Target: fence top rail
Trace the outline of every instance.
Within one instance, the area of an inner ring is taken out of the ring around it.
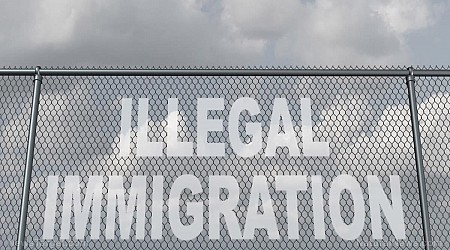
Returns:
[[[42,76],[343,76],[394,77],[405,77],[409,75],[409,69],[61,69],[43,68],[39,71]],[[36,73],[36,69],[0,69],[0,75],[7,76],[31,76]],[[420,70],[414,70],[414,76],[446,77],[450,77],[450,70]]]

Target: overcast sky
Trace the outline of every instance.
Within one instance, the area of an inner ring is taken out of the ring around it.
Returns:
[[[450,0],[193,0],[135,0],[72,0],[12,1],[0,0],[0,66],[130,66],[170,67],[185,66],[292,66],[439,65],[448,66],[450,57]],[[336,160],[343,171],[363,175],[367,171],[357,169],[366,162],[354,160],[367,153],[366,161],[371,163],[368,173],[385,168],[398,170],[407,184],[404,190],[408,209],[407,219],[411,218],[413,227],[409,227],[408,238],[417,239],[418,209],[415,200],[417,190],[411,187],[415,180],[413,175],[411,140],[409,136],[409,107],[405,100],[391,103],[381,98],[382,105],[372,105],[378,93],[372,89],[360,87],[365,91],[342,91],[346,96],[328,96],[312,99],[319,104],[324,99],[329,107],[314,111],[320,113],[320,118],[316,125],[320,131],[336,127],[326,140],[338,142],[342,147],[332,148],[342,160]],[[439,231],[439,235],[448,235],[450,230],[439,219],[450,217],[446,209],[450,201],[450,194],[439,190],[448,190],[447,163],[450,150],[448,128],[448,111],[446,104],[450,103],[450,92],[445,87],[427,90],[419,96],[419,116],[429,122],[422,129],[425,163],[428,172],[436,176],[430,184],[432,218],[438,221],[432,226]],[[48,151],[61,149],[58,138],[72,142],[72,129],[60,130],[59,120],[80,121],[84,119],[67,114],[66,109],[73,109],[79,117],[86,116],[93,121],[104,118],[88,112],[91,104],[85,100],[117,97],[92,91],[66,90],[54,93],[48,87],[41,96],[42,103],[55,110],[42,109],[40,115],[41,129],[54,139],[49,143],[46,138],[38,136],[38,162],[46,168],[35,168],[32,190],[31,221],[40,221],[43,206],[35,202],[41,197],[32,194],[45,195],[43,183],[47,174],[60,172],[61,165],[51,162],[47,167],[45,160],[65,159],[63,154],[47,157]],[[28,124],[29,107],[20,106],[19,116],[13,111],[2,112],[0,146],[14,150],[2,150],[0,154],[12,154],[1,159],[8,162],[0,191],[14,201],[1,203],[0,215],[7,221],[15,221],[16,216],[8,206],[19,206],[20,186],[16,184],[21,177],[24,159],[18,152],[25,152],[26,128],[20,124]],[[112,168],[108,160],[115,159],[118,155],[100,152],[98,158],[104,165],[100,168],[94,155],[84,155],[95,163],[86,166],[81,174],[84,178],[89,174],[85,169],[125,169],[127,174],[139,166],[120,165]],[[78,126],[89,131],[84,138],[103,142],[103,138],[88,127]],[[384,92],[394,95],[402,93],[392,83]],[[40,234],[40,228],[30,223],[32,238]],[[73,100],[81,100],[84,106],[68,105]],[[13,233],[2,233],[7,239],[14,238]],[[32,100],[21,95],[16,100]],[[60,175],[67,175],[68,164]],[[80,149],[67,142],[66,147]],[[297,88],[308,87],[304,82]],[[122,85],[125,90],[131,81]],[[133,92],[137,98],[142,92]],[[240,168],[238,173],[249,172]],[[94,149],[104,149],[95,144]],[[7,111],[10,106],[2,105]],[[117,146],[113,143],[108,150]]]
[[[450,23],[449,0],[367,0],[363,1],[337,0],[237,0],[129,1],[86,0],[69,1],[55,0],[31,1],[2,1],[0,11],[0,66],[110,66],[268,66],[385,65],[449,65]]]

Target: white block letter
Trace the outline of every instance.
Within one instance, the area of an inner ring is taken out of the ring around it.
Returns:
[[[265,150],[265,155],[271,157],[275,156],[276,150],[279,147],[289,147],[289,156],[300,156],[300,152],[298,146],[297,136],[294,130],[291,119],[286,99],[282,98],[276,98],[274,101],[273,111],[272,113],[269,132],[268,133],[267,146]],[[278,133],[280,126],[280,118],[283,123],[284,133]]]
[[[164,203],[163,199],[164,185],[164,177],[162,176],[153,176],[152,208],[151,227],[151,238],[154,239],[162,239],[162,225],[163,207]]]
[[[191,190],[193,195],[199,193],[203,192],[200,181],[196,177],[192,175],[182,175],[175,180],[173,184],[170,192],[168,204],[169,222],[171,226],[173,232],[175,236],[182,240],[191,240],[195,238],[200,234],[203,229],[203,202],[188,202],[187,207],[186,216],[193,216],[194,220],[191,225],[184,225],[180,220],[180,194],[183,193],[184,189],[188,189]]]
[[[132,131],[131,122],[132,118],[131,114],[132,106],[132,99],[128,98],[122,98],[121,121],[121,127],[119,147],[120,151],[119,152],[119,156],[124,157],[126,157],[130,155],[131,151],[131,129]]]
[[[197,105],[197,156],[225,156],[225,148],[223,143],[208,143],[208,132],[213,131],[223,131],[223,121],[220,119],[208,119],[208,111],[213,110],[224,110],[224,102],[223,98],[199,98]]]
[[[262,140],[261,123],[246,123],[245,130],[246,134],[252,136],[252,141],[249,143],[243,143],[240,138],[239,127],[239,121],[240,115],[242,111],[246,110],[252,115],[256,115],[260,113],[260,109],[258,103],[252,98],[239,98],[233,105],[230,111],[229,120],[229,132],[230,144],[237,155],[244,157],[250,157],[255,155],[261,150],[262,146]]]
[[[47,194],[45,204],[44,222],[43,231],[43,239],[53,239],[54,233],[55,220],[57,196],[58,184],[58,176],[48,176],[47,181]]]
[[[253,239],[254,237],[255,229],[260,228],[265,228],[270,239],[279,239],[279,234],[276,220],[271,199],[268,188],[267,180],[265,176],[254,176],[250,195],[248,208],[245,225],[244,231],[244,235],[243,239]],[[258,213],[259,201],[261,200],[263,211],[262,215]]]
[[[304,156],[323,156],[328,157],[330,154],[329,142],[313,142],[312,120],[311,101],[309,98],[301,98],[301,110],[303,145],[303,150]]]
[[[71,227],[72,203],[73,205],[73,209],[75,228],[75,239],[84,239],[90,210],[92,205],[91,236],[91,239],[99,239],[100,227],[101,204],[102,198],[103,176],[90,176],[87,184],[83,206],[81,204],[81,194],[79,176],[67,176],[65,177],[63,206],[61,232],[61,239],[69,239],[69,232]]]
[[[178,98],[168,98],[168,106],[167,129],[167,156],[183,156],[185,157],[193,155],[193,146],[192,142],[184,142],[178,141],[178,128],[180,127],[178,119],[179,114],[178,107]]]
[[[108,202],[107,209],[106,232],[106,239],[113,239],[115,233],[116,207],[118,211],[120,230],[120,239],[129,239],[131,227],[134,215],[136,218],[136,239],[144,239],[145,235],[145,227],[146,217],[145,219],[147,193],[146,192],[146,176],[133,176],[131,186],[129,190],[128,201],[126,207],[125,200],[125,193],[123,185],[123,176],[109,176],[108,189]]]
[[[148,98],[139,98],[138,117],[138,121],[137,144],[137,156],[144,157],[158,156],[162,156],[163,144],[162,142],[148,142],[148,126],[149,120],[148,115],[149,117],[148,110]]]
[[[400,177],[397,175],[390,175],[390,183],[392,206],[390,203],[377,176],[369,175],[367,177],[369,196],[370,213],[373,239],[382,239],[382,228],[381,209],[386,217],[386,220],[389,224],[392,232],[396,239],[406,239],[404,218],[400,184]]]
[[[288,228],[288,235],[289,239],[299,239],[298,212],[297,206],[298,202],[297,195],[298,191],[303,191],[307,189],[307,181],[306,176],[275,176],[276,186],[277,191],[285,191],[286,193],[287,204],[286,208],[287,212]]]
[[[313,201],[313,213],[314,235],[315,239],[325,239],[325,233],[324,210],[324,202],[323,193],[322,176],[321,175],[317,175],[315,176],[311,176],[312,197]]]
[[[231,176],[210,176],[209,179],[209,239],[220,239],[220,218],[223,214],[231,239],[242,239],[242,235],[236,214],[233,210],[235,209],[239,201],[239,187],[235,178]],[[228,198],[223,201],[220,197],[222,188],[228,190]]]
[[[337,233],[342,239],[347,240],[353,240],[357,238],[361,235],[364,225],[365,213],[364,200],[361,188],[357,180],[353,177],[349,175],[338,175],[333,181],[330,188],[329,200],[330,214],[333,226]],[[349,225],[344,222],[341,216],[341,207],[340,202],[341,198],[341,194],[344,190],[348,190],[351,194],[353,202],[353,215],[354,213],[353,220]]]

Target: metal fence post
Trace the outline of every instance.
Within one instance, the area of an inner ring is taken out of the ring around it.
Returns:
[[[37,123],[39,103],[41,85],[42,81],[42,77],[40,73],[40,68],[38,65],[35,69],[34,82],[34,86],[32,106],[31,116],[29,130],[28,140],[27,144],[26,167],[25,167],[23,184],[21,206],[20,213],[19,226],[17,240],[17,250],[23,250],[25,241],[26,222],[28,213],[28,208],[30,187],[32,171],[34,154],[35,140]]]
[[[426,182],[424,173],[424,169],[420,131],[418,116],[417,102],[415,94],[415,84],[414,69],[410,66],[408,75],[406,78],[408,89],[409,102],[411,118],[413,134],[413,138],[415,157],[416,168],[418,180],[420,204],[421,209],[422,223],[424,238],[424,245],[426,250],[432,250],[432,244],[430,224],[428,208],[426,185]]]

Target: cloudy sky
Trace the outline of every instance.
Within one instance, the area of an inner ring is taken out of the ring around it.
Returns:
[[[160,1],[76,0],[9,1],[0,0],[0,66],[151,66],[159,67],[194,66],[300,66],[405,65],[449,65],[450,23],[450,0],[272,0],[164,0]],[[320,132],[337,125],[342,130],[334,130],[351,139],[352,149],[341,147],[334,150],[342,150],[342,159],[351,161],[354,155],[375,145],[385,151],[370,151],[372,158],[396,162],[401,167],[413,169],[411,164],[407,164],[412,158],[409,131],[409,105],[401,101],[371,107],[377,92],[369,88],[360,95],[325,98],[332,105],[319,111],[323,121],[317,124]],[[448,218],[449,193],[437,191],[449,189],[446,163],[450,154],[448,126],[448,111],[446,104],[450,103],[449,88],[428,90],[423,86],[420,98],[419,113],[428,123],[423,128],[426,165],[437,177],[429,184],[434,195],[430,198],[431,204],[438,215],[432,218]],[[41,98],[55,102],[46,105],[57,109],[55,113],[41,113],[41,123],[52,125],[40,127],[58,130],[58,120],[67,116],[65,108],[71,107],[66,101],[96,98],[74,90],[53,95],[49,89]],[[18,117],[12,112],[1,121],[1,137],[11,139],[2,141],[12,148],[18,145],[24,150],[29,108],[21,107]],[[7,171],[7,180],[0,190],[19,206],[19,187],[15,184],[21,177],[21,164],[12,164]],[[415,182],[414,176],[402,169],[407,185]],[[437,224],[433,225],[448,236],[448,223]],[[98,157],[106,163],[117,155],[104,153]],[[62,147],[53,141],[40,148],[57,149]],[[35,185],[32,193],[44,194],[43,185]],[[0,209],[4,218],[16,216],[7,209]],[[405,188],[406,197],[414,197],[415,188]],[[55,134],[54,138],[70,139],[68,130],[62,135]],[[354,164],[343,165],[344,170],[353,172]],[[41,213],[34,208],[31,218],[40,218]],[[49,169],[57,173],[60,166],[54,163]],[[415,201],[408,198],[409,206],[418,209]],[[37,170],[38,183],[46,181]],[[385,92],[395,94],[399,90],[386,88]],[[359,112],[362,110],[381,111],[376,114]],[[18,152],[14,159],[22,163],[22,156]],[[93,120],[103,118],[86,112]],[[80,112],[89,108],[78,106],[74,108]],[[21,127],[23,135],[12,134]],[[435,143],[437,137],[445,141],[440,145]],[[415,238],[415,231],[407,236]],[[330,141],[340,138],[330,136]],[[339,112],[345,115],[337,119]],[[413,220],[419,216],[408,216]]]
[[[262,66],[389,65],[448,65],[450,35],[449,22],[450,0],[369,0],[361,1],[339,0],[228,0],[134,1],[79,0],[75,1],[50,0],[36,1],[3,1],[0,11],[0,66],[32,66],[38,64],[44,66]]]

